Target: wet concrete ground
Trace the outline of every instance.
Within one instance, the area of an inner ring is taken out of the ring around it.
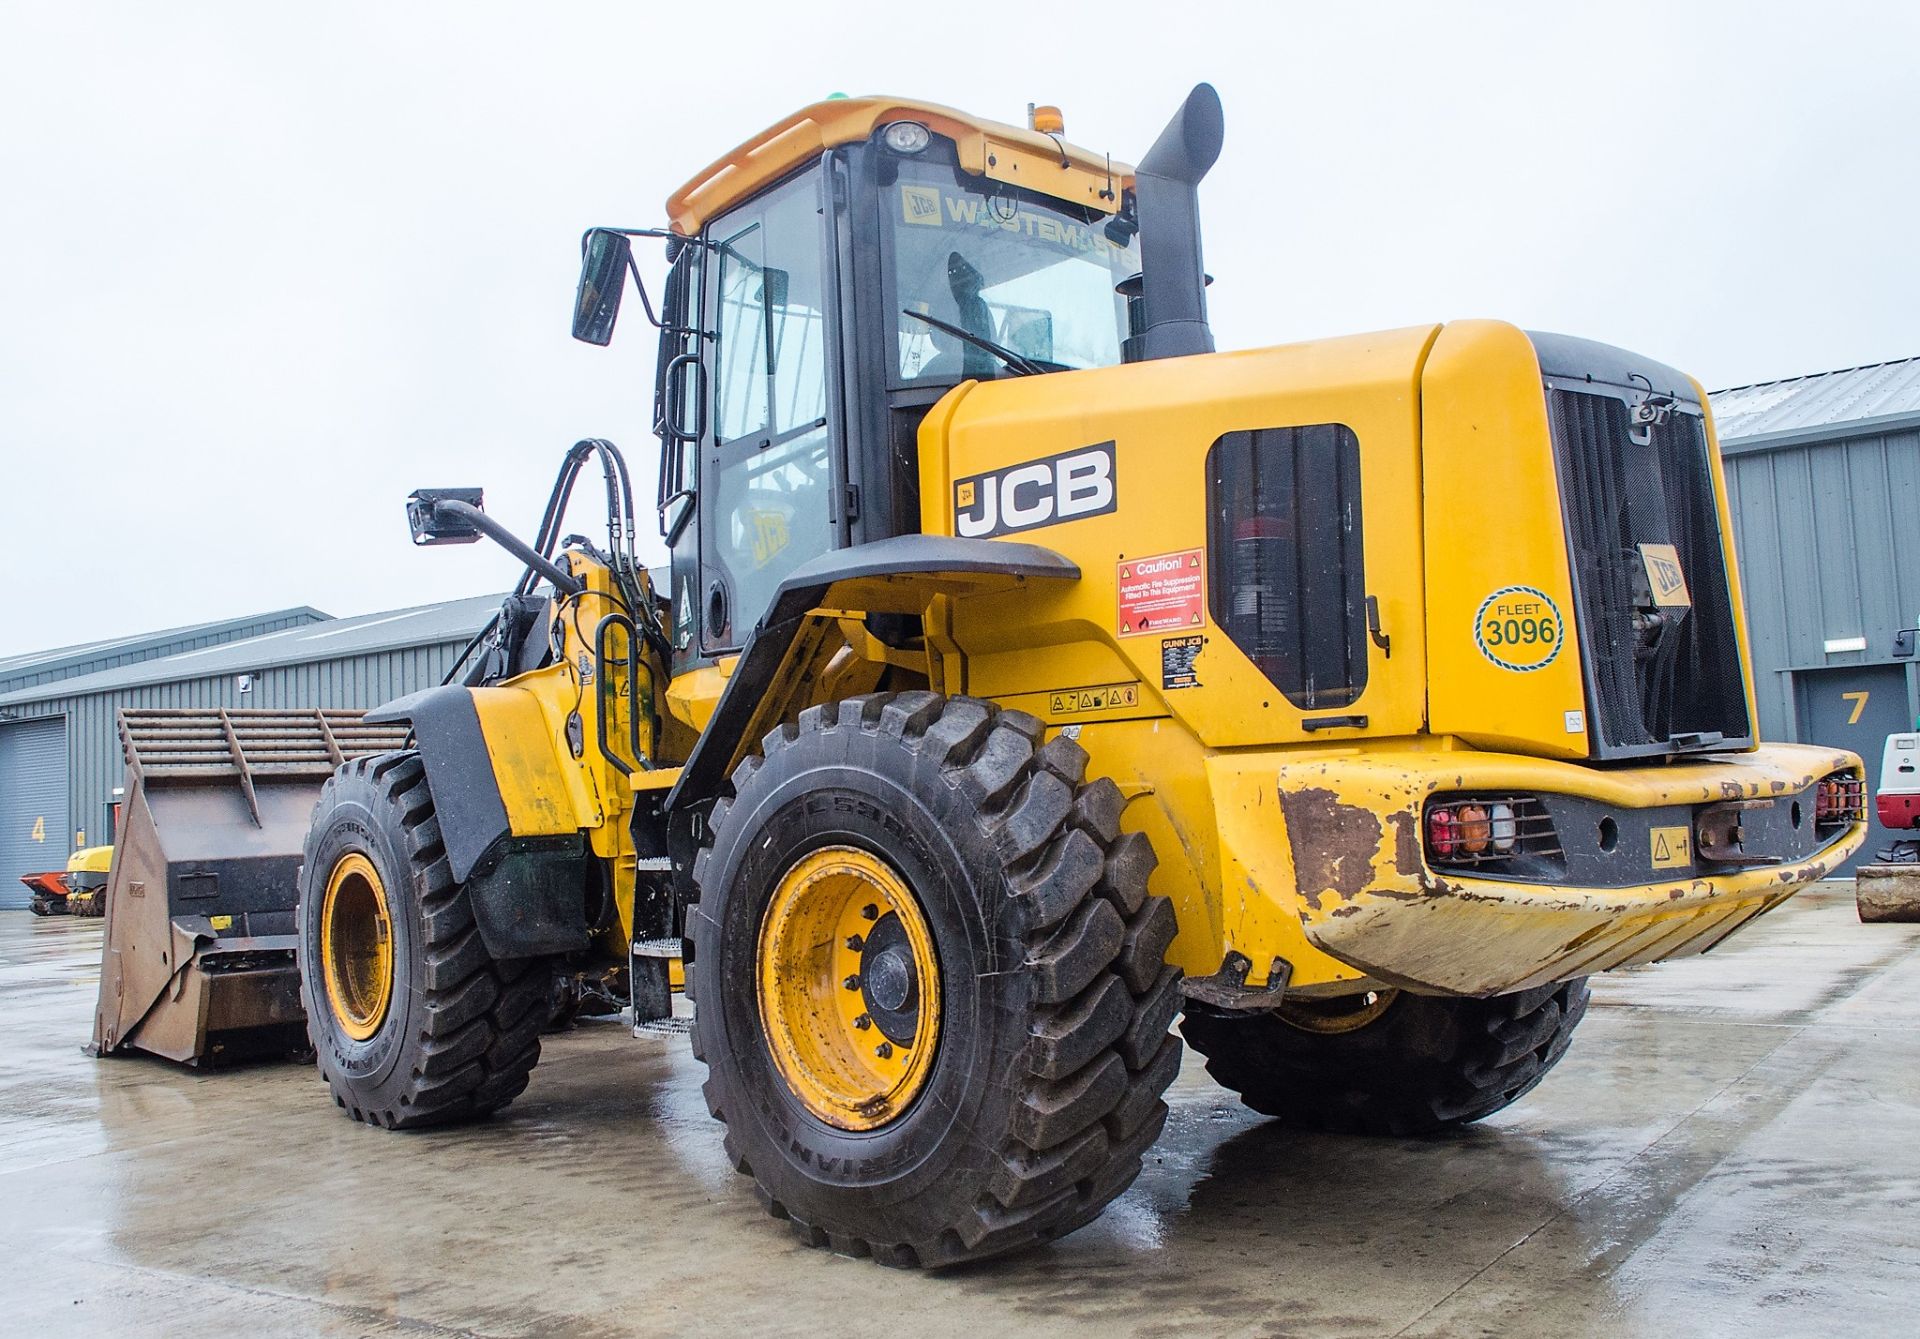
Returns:
[[[0,912],[0,1326],[7,1334],[555,1334],[1066,1335],[1913,1335],[1920,1308],[1920,925],[1859,925],[1846,884],[1799,897],[1711,956],[1607,977],[1565,1063],[1531,1096],[1463,1136],[1430,1142],[1292,1135],[1244,1111],[1191,1060],[1171,1095],[1174,1115],[1141,1180],[1095,1225],[1030,1257],[939,1275],[907,1274],[799,1248],[724,1164],[684,1040],[637,1041],[608,1023],[553,1039],[529,1092],[503,1117],[473,1129],[402,1136],[354,1125],[336,1113],[310,1068],[282,1065],[204,1076],[145,1059],[98,1062],[81,1055],[95,994],[100,924]]]

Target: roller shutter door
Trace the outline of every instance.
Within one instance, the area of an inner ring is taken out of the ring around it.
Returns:
[[[26,908],[31,894],[20,878],[23,874],[64,868],[71,849],[68,809],[68,773],[65,717],[54,718],[0,724],[0,909]]]

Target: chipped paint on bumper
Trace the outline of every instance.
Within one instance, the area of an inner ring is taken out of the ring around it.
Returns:
[[[1852,753],[1795,745],[1768,745],[1749,753],[1660,766],[1605,771],[1551,760],[1462,751],[1335,755],[1281,765],[1278,782],[1301,923],[1310,944],[1373,979],[1424,991],[1485,996],[1616,968],[1702,952],[1845,861],[1865,839],[1866,824],[1858,824],[1810,858],[1723,873],[1693,874],[1624,887],[1567,887],[1436,874],[1426,867],[1419,825],[1425,797],[1441,791],[1486,789],[1566,794],[1626,809],[1705,804],[1731,799],[1796,795],[1835,769],[1861,767]]]

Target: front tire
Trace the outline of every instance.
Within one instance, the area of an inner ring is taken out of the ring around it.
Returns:
[[[1563,1056],[1589,1001],[1586,978],[1487,999],[1430,997],[1390,991],[1331,1001],[1290,1003],[1267,1013],[1233,1012],[1190,1004],[1180,1027],[1187,1042],[1206,1057],[1208,1073],[1252,1109],[1298,1127],[1334,1132],[1400,1136],[1432,1134],[1476,1121],[1503,1109],[1532,1089]]]
[[[1154,856],[1144,836],[1118,832],[1123,797],[1111,781],[1084,782],[1085,751],[1065,737],[1041,746],[1039,721],[976,700],[909,691],[811,707],[735,771],[735,796],[714,806],[712,847],[695,862],[701,897],[694,915],[695,1050],[711,1071],[704,1090],[734,1165],[805,1243],[901,1266],[955,1264],[1050,1240],[1090,1220],[1131,1183],[1167,1116],[1162,1094],[1177,1073],[1182,1048],[1168,1030],[1180,1003],[1180,973],[1163,961],[1175,927],[1170,903],[1145,891]]]
[[[302,999],[318,1067],[336,1102],[355,1119],[394,1130],[480,1118],[505,1106],[524,1089],[541,1052],[539,1038],[550,1009],[551,962],[546,959],[494,960],[485,949],[465,888],[452,880],[424,771],[416,752],[397,752],[357,759],[340,768],[326,783],[314,812],[299,878],[299,963]]]

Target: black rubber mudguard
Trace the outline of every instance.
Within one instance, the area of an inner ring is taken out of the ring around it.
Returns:
[[[769,608],[747,640],[736,669],[666,802],[668,811],[709,799],[717,792],[752,717],[769,689],[808,612],[820,606],[834,583],[861,578],[915,575],[930,577],[996,574],[1027,578],[1079,579],[1078,565],[1054,550],[1019,542],[913,534],[828,552],[802,565],[781,584]]]

